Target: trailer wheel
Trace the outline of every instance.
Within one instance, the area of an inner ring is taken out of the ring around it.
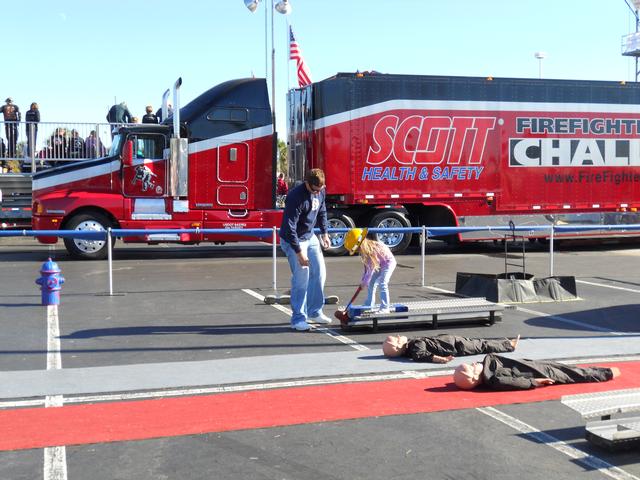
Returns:
[[[388,211],[383,211],[373,216],[370,223],[371,228],[406,228],[412,226],[405,215],[397,211],[390,210]],[[391,232],[389,233],[379,233],[375,234],[377,239],[388,246],[394,254],[404,252],[410,243],[412,238],[412,233]]]
[[[351,217],[343,213],[329,213],[328,224],[330,228],[346,228],[350,229],[355,227],[355,223]],[[335,255],[333,256],[345,255],[347,252],[344,246],[344,241],[345,233],[331,233],[329,236],[331,245],[330,248],[325,251],[328,255]]]
[[[107,240],[97,240],[73,238],[64,238],[65,247],[72,257],[79,259],[86,259],[99,260],[107,257]],[[65,226],[66,230],[87,231],[103,231],[112,226],[111,222],[103,213],[96,212],[78,214],[72,217]],[[112,242],[112,248],[115,243],[115,237]]]

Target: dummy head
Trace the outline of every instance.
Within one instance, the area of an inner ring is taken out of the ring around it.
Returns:
[[[383,344],[383,352],[385,356],[390,357],[396,357],[402,355],[406,352],[408,340],[407,337],[399,335],[393,335],[387,337]]]
[[[469,390],[473,389],[481,383],[481,375],[483,368],[483,363],[464,364],[464,363],[455,368],[453,377],[455,385],[460,389]]]

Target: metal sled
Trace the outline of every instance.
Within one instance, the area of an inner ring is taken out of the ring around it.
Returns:
[[[408,302],[404,304],[394,304],[390,313],[380,313],[363,306],[351,306],[348,311],[350,320],[342,326],[346,328],[357,326],[371,325],[375,331],[379,325],[390,324],[419,323],[431,323],[432,328],[438,328],[440,321],[476,320],[480,323],[494,324],[497,319],[501,316],[505,306],[501,304],[490,302],[483,298],[470,298],[439,299],[419,302]]]

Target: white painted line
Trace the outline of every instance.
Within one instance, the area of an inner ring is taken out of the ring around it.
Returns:
[[[580,283],[593,286],[618,290],[634,293],[640,293],[640,289],[634,289],[625,287],[621,287],[612,285],[603,284],[592,282],[581,280],[576,280],[576,283]]]
[[[59,336],[60,336],[57,305],[49,305],[47,308],[47,370],[56,370],[61,368],[61,360]]]
[[[67,480],[66,448],[64,446],[60,447],[50,447],[44,449],[44,480]]]
[[[58,313],[58,309],[57,305],[47,305],[47,370],[55,370],[62,369],[60,347],[60,335]],[[44,448],[44,480],[67,480],[67,473],[66,450],[66,446],[57,446]],[[64,402],[62,395],[48,396],[45,399],[45,407],[61,407]]]
[[[424,288],[427,288],[436,291],[443,292],[441,293],[455,294],[455,292],[450,290],[444,289],[438,287],[432,286],[427,286]]]
[[[625,355],[621,356],[614,356],[596,357],[574,358],[570,360],[561,360],[560,363],[573,364],[588,364],[607,363],[611,363],[633,361],[640,361],[640,355]]]
[[[633,335],[629,332],[623,332],[613,331],[604,327],[600,327],[589,324],[557,315],[553,315],[529,309],[514,304],[516,310],[526,313],[555,320],[573,325],[578,326],[584,329],[606,333],[613,335]],[[456,293],[452,291],[431,286],[427,286],[428,289],[445,293]]]
[[[339,333],[335,330],[330,328],[322,327],[316,327],[316,331],[321,331],[342,343],[349,346],[354,349],[360,351],[366,351],[370,350],[367,346],[359,344],[354,340]]]
[[[311,321],[309,323],[313,331],[323,333],[356,350],[361,351],[371,350],[366,346],[362,345],[350,338],[343,335],[336,330],[322,325],[321,327]],[[264,300],[264,296],[250,289],[242,289],[242,291],[263,302]],[[293,313],[290,309],[278,304],[272,304],[271,306],[284,313],[289,316]]]
[[[430,377],[442,376],[453,375],[454,371],[453,368],[448,370],[428,371],[412,371],[414,370],[403,371],[404,374],[411,378],[416,379],[422,379]]]
[[[31,400],[5,401],[0,402],[0,409],[22,408],[27,407],[39,407],[45,404],[45,399],[33,399]]]
[[[615,466],[596,456],[589,454],[566,443],[492,407],[476,408],[480,412],[503,423],[539,443],[544,444],[568,456],[590,470],[596,470],[602,474],[617,480],[640,480],[640,478],[625,471],[620,468]]]
[[[259,300],[260,302],[264,302],[264,296],[250,289],[242,289],[243,292],[248,294]],[[291,311],[291,310],[276,303],[276,304],[269,305],[280,311],[290,316],[292,312]]]

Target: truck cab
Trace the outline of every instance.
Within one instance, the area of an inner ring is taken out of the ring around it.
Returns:
[[[105,158],[78,162],[35,174],[33,184],[34,205],[33,228],[40,230],[105,230],[109,228],[134,229],[138,230],[268,228],[280,224],[282,211],[275,209],[275,154],[271,113],[265,79],[248,78],[226,82],[205,92],[160,124],[129,125],[115,130],[111,149]],[[247,239],[237,234],[172,233],[151,233],[122,238],[126,242],[175,242],[191,244],[207,241],[221,242]],[[70,254],[78,258],[98,259],[107,256],[106,241],[100,240],[64,238],[64,243]],[[55,243],[58,237],[38,237],[42,243]],[[178,98],[174,92],[174,105],[178,106]]]

